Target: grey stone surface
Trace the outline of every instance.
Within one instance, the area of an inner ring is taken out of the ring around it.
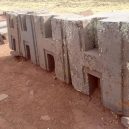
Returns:
[[[100,49],[99,47],[100,54],[103,60],[103,86],[102,84],[103,88],[102,95],[103,93],[103,100],[105,97],[105,106],[110,108],[114,111],[116,111],[116,109],[118,109],[117,112],[121,113],[125,115],[129,115],[129,108],[128,101],[129,103],[128,94],[129,96],[128,87],[128,62],[129,59],[128,54],[128,47],[129,49],[128,42],[129,42],[128,37],[129,19],[128,17],[122,18],[124,17],[117,17],[115,18],[110,18],[103,20],[101,20],[98,26],[98,33],[99,37],[98,42],[99,40]],[[109,96],[104,93],[109,93],[110,98]],[[108,90],[108,86],[110,86],[109,88]],[[107,102],[108,100],[109,102],[109,103]],[[107,82],[107,86],[106,84]]]
[[[24,13],[18,14],[19,28],[20,34],[20,38],[21,46],[20,44],[22,55],[22,56],[28,59],[29,57],[30,59],[34,64],[38,64],[38,57],[36,49],[37,49],[36,46],[34,31],[33,26],[32,20],[32,16],[31,14],[33,13],[27,13],[29,14]]]
[[[84,17],[81,18],[77,17],[69,17],[71,18],[67,18],[64,22],[65,27],[64,27],[66,34],[66,41],[68,48],[69,61],[71,74],[72,83],[75,89],[82,92],[88,94],[86,95],[90,95],[90,89],[91,89],[88,84],[88,76],[86,72],[87,68],[86,69],[85,64],[88,62],[85,62],[86,57],[87,58],[89,58],[89,56],[93,57],[94,54],[86,53],[91,50],[94,50],[95,46],[94,31],[93,27],[93,23],[92,19],[88,19]]]
[[[125,22],[122,22],[121,24],[122,40],[123,41],[122,50],[123,54],[122,55],[123,60],[122,61],[122,76],[123,82],[122,86],[123,84],[123,90],[122,88],[123,94],[122,93],[123,101],[122,103],[123,107],[123,113],[124,115],[128,115],[129,117],[129,21]]]
[[[120,24],[118,23],[120,22],[115,22],[102,20],[99,24],[98,38],[99,50],[102,66],[103,64],[102,71],[102,96],[103,102],[106,107],[111,108],[113,111],[120,112],[118,113],[122,112],[122,104],[121,106],[122,100],[122,75],[121,77],[122,69],[122,50],[121,45],[122,47],[121,33],[119,29]]]
[[[60,15],[61,16],[57,16],[53,18],[51,24],[52,22],[52,35],[53,39],[56,43],[56,56],[57,54],[56,59],[58,60],[57,62],[58,64],[56,65],[60,66],[60,68],[62,67],[62,74],[61,71],[60,73],[61,69],[57,69],[59,68],[57,66],[56,72],[57,72],[59,76],[58,76],[61,80],[65,80],[66,83],[71,83],[71,78],[70,67],[69,56],[68,51],[68,47],[66,37],[65,23],[64,25],[65,18],[66,19],[72,16],[73,17],[77,16],[75,15],[70,15],[72,14],[66,15],[66,14],[62,16]],[[81,16],[76,15],[79,17]]]
[[[121,119],[121,123],[126,127],[129,128],[129,117],[122,117]]]
[[[104,14],[85,17],[78,15],[69,14],[62,15],[51,13],[45,11],[33,12],[16,12],[7,12],[9,39],[10,48],[18,53],[23,57],[30,58],[33,63],[40,65],[40,67],[48,71],[52,71],[55,66],[55,75],[61,80],[67,83],[72,83],[73,87],[78,91],[82,92],[91,96],[97,86],[100,87],[101,99],[104,106],[119,114],[122,114],[129,117],[129,71],[129,33],[129,13],[120,13]],[[14,50],[13,39],[15,39],[15,48]],[[16,24],[12,27],[12,21]]]
[[[53,56],[55,64],[55,71],[57,78],[58,78],[63,81],[67,83],[70,83],[69,67],[67,56],[66,48],[64,48],[63,41],[62,32],[59,31],[63,28],[62,27],[58,21],[59,20],[54,19],[53,17],[58,14],[48,13],[42,13],[33,16],[33,20],[36,37],[36,41],[38,50],[38,54],[39,62],[40,66],[44,69],[50,71],[49,66],[50,64],[48,55],[49,55]],[[59,38],[57,39],[55,35],[57,34]]]

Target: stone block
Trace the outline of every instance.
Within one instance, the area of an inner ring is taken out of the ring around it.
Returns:
[[[36,45],[35,34],[32,21],[32,17],[33,13],[21,13],[19,14],[18,15],[19,29],[20,33],[19,31],[20,35],[20,39],[21,43],[20,46],[22,54],[22,56],[26,58],[27,59],[29,59],[33,62],[31,63],[38,64],[38,58],[37,49]]]
[[[98,37],[99,51],[102,62],[101,62],[103,67],[102,68],[102,99],[105,106],[109,108],[118,113],[121,113],[122,111],[122,104],[121,106],[122,100],[122,78],[121,74],[122,72],[122,50],[121,48],[122,44],[120,28],[120,22],[116,20],[117,21],[112,21],[112,19],[107,19],[109,20],[102,20],[99,22],[99,26],[98,29],[99,29],[98,33]]]
[[[129,128],[129,117],[122,117],[121,119],[121,123],[127,128]]]

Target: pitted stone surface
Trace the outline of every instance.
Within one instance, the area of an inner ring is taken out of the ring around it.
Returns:
[[[129,117],[122,117],[121,119],[121,123],[126,127],[129,128]]]
[[[95,87],[94,85],[96,84],[100,85],[102,100],[104,106],[119,114],[122,114],[129,117],[129,107],[128,105],[129,101],[128,97],[129,85],[129,48],[129,13],[124,12],[122,13],[117,12],[115,13],[108,13],[95,15],[86,17],[74,14],[66,14],[62,15],[43,11],[31,12],[24,11],[22,12],[15,11],[17,12],[7,12],[9,39],[10,48],[18,53],[22,56],[27,58],[26,55],[26,45],[30,47],[30,51],[31,61],[35,64],[37,64],[44,69],[49,71],[49,67],[51,64],[49,61],[48,55],[54,57],[55,67],[55,73],[58,78],[63,81],[67,83],[71,83],[75,89],[88,95],[91,95]],[[12,27],[12,18],[14,23],[14,27]],[[14,43],[14,38],[15,40],[15,46]]]

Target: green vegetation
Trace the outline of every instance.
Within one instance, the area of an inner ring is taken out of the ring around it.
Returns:
[[[0,0],[0,10],[4,11],[7,10],[18,10],[27,9],[36,10],[45,9],[50,11],[59,12],[69,12],[78,13],[83,12],[87,10],[92,10],[94,12],[105,12],[118,11],[122,10],[124,11],[128,11],[129,9],[129,1],[127,0]]]

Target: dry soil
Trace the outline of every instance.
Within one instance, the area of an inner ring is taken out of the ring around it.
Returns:
[[[25,59],[15,58],[10,55],[10,50],[7,44],[0,46],[0,94],[7,94],[8,98],[0,101],[0,129],[125,129],[120,123],[119,117],[110,111],[106,109],[102,106],[100,96],[100,94],[97,89],[92,96],[88,97],[88,96],[78,92],[70,85],[67,85],[60,81],[56,79],[54,73],[49,73],[43,70],[39,67],[33,64],[29,61],[23,60]]]

